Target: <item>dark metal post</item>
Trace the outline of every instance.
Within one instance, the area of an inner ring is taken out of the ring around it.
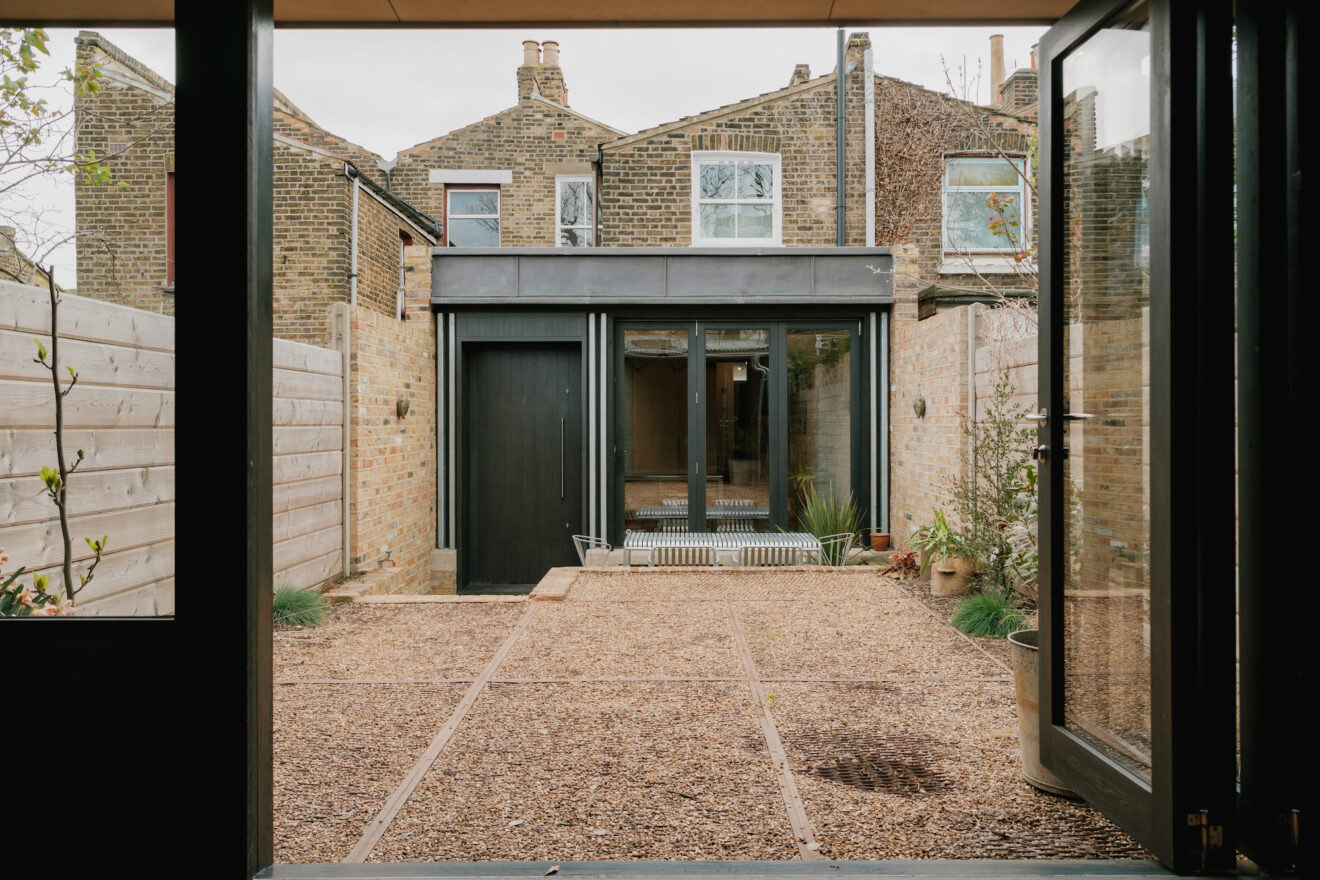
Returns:
[[[218,824],[201,823],[194,829],[193,856],[205,851],[216,864],[249,874],[273,861],[272,706],[272,181],[273,173],[272,0],[242,0],[214,6],[181,3],[176,7],[177,73],[176,133],[178,213],[180,285],[177,301],[177,614],[186,632],[189,669],[180,677],[188,686],[177,698],[188,701],[203,733],[195,754],[186,761],[199,777],[197,815],[220,816]],[[178,809],[165,800],[153,812]]]
[[[1315,470],[1306,413],[1314,409],[1308,338],[1313,308],[1301,288],[1304,141],[1299,129],[1304,91],[1299,57],[1302,38],[1300,3],[1238,4],[1237,156],[1239,505],[1240,769],[1239,821],[1241,849],[1271,873],[1313,873],[1304,839],[1304,806],[1316,759],[1300,722],[1308,666],[1306,615],[1297,613],[1299,583],[1294,557],[1278,539],[1279,529],[1314,521]]]

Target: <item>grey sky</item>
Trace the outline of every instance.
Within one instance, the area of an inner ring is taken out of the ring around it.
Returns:
[[[835,29],[544,29],[433,31],[278,30],[275,43],[275,85],[323,127],[389,159],[398,151],[479,120],[516,103],[515,70],[521,60],[523,39],[558,40],[570,105],[579,112],[625,131],[634,131],[786,86],[795,63],[809,63],[814,76],[834,69]],[[1030,48],[1045,28],[869,28],[874,51],[876,71],[947,93],[945,62],[960,96],[966,69],[967,97],[983,102],[988,98],[989,34],[1004,33],[1006,69],[1029,65]],[[103,29],[106,37],[168,79],[174,79],[173,35],[170,30]],[[51,30],[52,70],[72,63],[74,30]],[[72,222],[71,189],[51,190],[48,204]],[[75,272],[72,249],[57,255],[58,277],[69,285]]]

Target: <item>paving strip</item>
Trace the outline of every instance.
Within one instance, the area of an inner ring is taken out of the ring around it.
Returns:
[[[529,603],[526,612],[496,653],[488,662],[427,748],[375,818],[366,827],[361,838],[344,860],[345,863],[360,863],[364,862],[435,761],[500,665],[532,622],[537,606]]]
[[[746,672],[746,679],[759,713],[759,722],[768,747],[795,840],[803,861],[820,860],[817,844],[793,775],[789,767],[787,756],[769,708],[759,676],[734,604],[730,601],[726,603],[731,629]]]

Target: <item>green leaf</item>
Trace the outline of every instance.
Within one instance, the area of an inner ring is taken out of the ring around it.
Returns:
[[[41,340],[34,338],[37,348],[39,360],[44,361],[47,356],[47,351]]]

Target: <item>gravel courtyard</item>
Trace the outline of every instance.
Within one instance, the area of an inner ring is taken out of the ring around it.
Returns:
[[[277,631],[275,638],[275,839],[277,862],[489,860],[1149,858],[1145,852],[1088,806],[1037,792],[1020,780],[1012,679],[999,651],[984,649],[945,624],[918,599],[919,585],[895,582],[866,566],[837,570],[585,570],[562,601],[389,601],[336,606],[320,628]]]

